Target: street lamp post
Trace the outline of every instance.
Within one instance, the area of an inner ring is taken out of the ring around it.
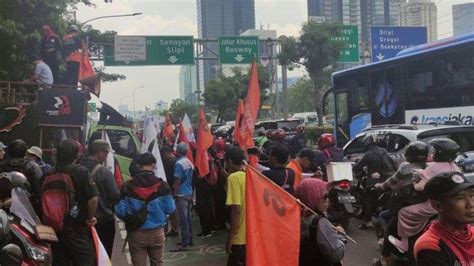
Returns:
[[[89,22],[101,19],[112,18],[123,17],[127,17],[141,15],[143,14],[140,12],[138,13],[125,14],[115,15],[110,15],[97,17],[84,21],[86,22],[81,23],[81,28],[85,26]],[[86,38],[86,48],[88,51],[89,47],[89,35],[87,35]],[[75,17],[75,12],[74,15]]]
[[[103,19],[108,18],[125,17],[133,16],[142,15],[142,13],[133,13],[129,14],[125,14],[115,15],[102,16],[94,18],[87,20],[80,24],[83,26],[88,23],[95,20]]]

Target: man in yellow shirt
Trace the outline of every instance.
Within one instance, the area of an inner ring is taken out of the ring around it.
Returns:
[[[295,172],[294,189],[295,189],[295,191],[299,184],[302,180],[302,174],[303,172],[307,172],[314,171],[315,165],[316,155],[314,151],[310,149],[306,148],[302,150],[301,151],[297,157],[289,162],[286,167],[293,170]]]
[[[245,182],[246,176],[243,169],[244,153],[239,147],[233,147],[226,150],[225,159],[229,174],[227,182],[227,194],[226,205],[230,207],[231,213],[231,224],[228,239],[226,245],[226,251],[229,255],[227,266],[245,265],[245,247],[246,241],[245,218]]]

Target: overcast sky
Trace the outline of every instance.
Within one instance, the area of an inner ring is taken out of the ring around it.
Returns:
[[[142,16],[98,20],[90,23],[94,28],[102,30],[110,30],[115,31],[120,35],[194,35],[197,39],[197,19],[196,0],[113,0],[113,3],[106,4],[101,0],[96,0],[96,8],[80,6],[77,15],[78,21],[83,21],[100,16],[143,12]],[[116,107],[121,103],[128,104],[129,108],[133,109],[132,96],[133,90],[143,85],[143,88],[135,90],[135,106],[137,110],[143,110],[146,106],[151,107],[160,100],[170,103],[172,99],[179,98],[179,66],[155,66],[151,67],[108,67],[105,71],[126,74],[127,80],[113,83],[107,83],[102,86],[101,100],[106,102]],[[266,28],[277,30],[278,35],[289,35],[298,36],[301,25],[307,18],[307,0],[255,0],[256,24],[257,29],[262,25]],[[473,0],[435,0],[438,6],[438,36],[443,37],[448,37],[452,35],[452,5],[462,3],[473,2]],[[290,76],[299,75],[301,73],[290,73]]]

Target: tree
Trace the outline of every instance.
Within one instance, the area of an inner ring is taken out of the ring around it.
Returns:
[[[312,99],[307,96],[312,94],[313,86],[312,82],[309,78],[305,77],[300,79],[296,84],[289,88],[288,98],[289,112],[291,113],[310,112],[314,112],[315,108]]]
[[[221,75],[216,79],[209,81],[205,89],[203,96],[204,97],[206,106],[217,113],[217,122],[221,122],[235,119],[235,110],[239,99],[245,99],[250,78],[250,73],[243,73],[242,68],[236,67],[232,69],[232,76],[227,76]],[[269,78],[265,69],[262,65],[258,65],[258,73],[261,96],[261,102],[264,102],[267,97],[267,90],[269,86]]]
[[[78,22],[73,20],[70,10],[75,10],[79,4],[84,4],[90,6],[94,5],[88,0],[1,0],[0,6],[0,80],[23,80],[31,75],[33,69],[32,62],[33,55],[39,53],[39,49],[41,37],[41,27],[44,25],[49,25],[56,31],[59,36],[64,36],[69,24]],[[103,68],[95,68],[102,81],[115,81],[126,77],[119,74],[111,74],[105,73]],[[96,31],[97,35],[102,34]]]
[[[313,86],[311,95],[314,102],[315,109],[318,114],[318,122],[321,126],[323,121],[322,98],[325,91],[329,88],[328,83],[328,77],[335,68],[340,52],[344,45],[343,42],[331,40],[331,36],[337,36],[341,30],[341,26],[336,24],[320,24],[311,21],[304,24],[302,28],[302,34],[298,40],[291,38],[281,38],[281,52],[278,56],[280,64],[292,67],[299,65],[305,67]]]
[[[179,122],[179,120],[183,118],[185,114],[186,113],[187,113],[192,123],[197,123],[198,119],[198,106],[195,104],[190,103],[185,101],[181,99],[173,99],[169,109],[169,113],[171,113],[171,118],[175,124]]]

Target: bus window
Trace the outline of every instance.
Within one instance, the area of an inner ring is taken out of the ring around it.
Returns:
[[[369,110],[369,92],[368,87],[367,80],[366,76],[357,75],[357,76],[349,80],[349,84],[351,97],[351,111],[352,115],[358,114],[365,111]]]
[[[408,63],[403,68],[405,78],[404,81],[404,87],[407,94],[406,103],[406,109],[422,109],[439,107],[438,95],[438,88],[435,84],[435,78],[437,74],[436,68],[431,60],[424,59]]]
[[[442,70],[442,86],[441,91],[450,93],[443,93],[440,99],[441,107],[463,106],[474,105],[474,95],[473,91],[474,85],[474,56],[466,54],[462,49],[461,51],[448,55],[444,61],[443,59]]]
[[[374,95],[372,104],[371,117],[372,125],[392,124],[403,123],[404,115],[402,104],[400,75],[400,68],[395,66],[389,69],[376,71],[370,74],[371,84],[371,94]]]
[[[337,112],[337,118],[341,123],[339,124],[341,124],[348,121],[348,107],[347,96],[347,92],[342,92],[344,93],[340,93],[336,94]]]

